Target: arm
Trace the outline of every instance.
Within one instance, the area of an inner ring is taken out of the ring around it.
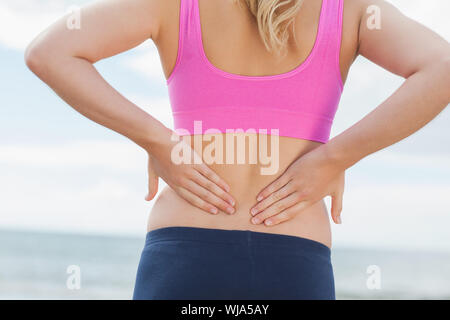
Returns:
[[[386,69],[407,79],[402,86],[378,107],[354,125],[329,141],[296,160],[281,176],[260,192],[256,204],[250,213],[258,219],[255,223],[264,222],[268,225],[273,225],[289,220],[300,212],[328,195],[332,197],[331,215],[335,223],[340,223],[340,215],[342,208],[345,170],[366,156],[400,141],[418,130],[438,115],[450,102],[450,44],[430,30],[400,13],[396,8],[382,0],[360,0],[361,8],[359,42],[359,54]],[[367,25],[368,14],[365,9],[371,5],[377,5],[381,10],[381,29],[369,29]]]
[[[161,123],[125,98],[102,78],[93,65],[97,61],[117,54],[135,47],[149,38],[156,42],[159,41],[162,17],[168,14],[163,1],[159,0],[104,0],[91,3],[81,9],[81,28],[72,30],[66,27],[67,16],[61,18],[40,34],[28,46],[25,55],[26,64],[36,75],[53,89],[62,99],[79,112],[88,118],[127,137],[147,151],[151,160],[149,169],[151,189],[147,199],[153,198],[157,190],[157,176],[161,176],[166,182],[186,200],[206,211],[211,212],[218,207],[225,210],[232,201],[231,195],[224,191],[228,189],[226,183],[204,164],[186,165],[176,165],[171,161],[170,152],[175,143],[171,140],[172,132]]]
[[[450,46],[448,42],[427,28],[403,15],[400,11],[385,1],[378,0],[366,1],[366,7],[371,4],[375,4],[381,8],[381,29],[368,29],[366,22],[368,18],[367,13],[361,21],[359,43],[359,54],[388,70],[406,79],[402,86],[384,102],[361,120],[323,146],[330,158],[344,169],[348,168],[366,156],[391,145],[409,136],[424,126],[439,114],[450,102]]]
[[[58,95],[71,106],[86,117],[129,138],[145,149],[157,143],[162,134],[170,136],[169,130],[163,128],[162,124],[125,98],[102,78],[93,65],[97,61],[114,55],[132,48],[149,38],[156,39],[159,29],[159,18],[162,9],[157,6],[158,1],[126,1],[115,0],[95,2],[81,9],[81,28],[71,30],[66,27],[67,16],[62,17],[52,25],[37,36],[28,46],[25,53],[25,60],[28,67]]]

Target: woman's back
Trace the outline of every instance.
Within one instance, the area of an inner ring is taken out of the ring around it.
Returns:
[[[294,69],[306,60],[313,48],[317,35],[320,14],[322,6],[322,0],[304,0],[301,8],[295,18],[295,30],[298,46],[294,43],[293,37],[290,37],[287,55],[282,59],[277,59],[275,55],[267,51],[261,38],[255,18],[245,6],[241,7],[233,1],[201,0],[194,0],[198,2],[204,51],[209,61],[216,67],[229,73],[251,76],[260,76],[273,75],[285,73]],[[180,0],[165,2],[164,6],[167,13],[162,26],[160,37],[155,41],[159,51],[166,78],[169,78],[176,63],[178,45]],[[344,6],[343,13],[342,47],[340,55],[340,64],[343,82],[356,55],[358,40],[358,30],[361,16],[362,2],[347,0],[342,0]]]
[[[210,135],[197,135],[197,140],[191,139],[190,144],[211,168],[231,185],[231,193],[237,202],[235,215],[220,214],[216,216],[207,214],[180,198],[174,191],[167,187],[155,202],[149,221],[149,230],[164,226],[183,225],[210,228],[237,229],[245,229],[294,235],[309,238],[331,246],[331,238],[327,213],[324,203],[320,201],[289,222],[270,227],[263,224],[255,225],[251,223],[250,209],[255,205],[257,194],[266,186],[282,174],[293,161],[321,144],[320,139],[307,139],[315,135],[317,130],[306,132],[296,130],[301,127],[308,127],[309,118],[288,114],[286,118],[280,121],[281,126],[291,120],[299,123],[298,127],[294,127],[291,136],[270,136],[246,133]],[[291,36],[286,57],[280,60],[267,51],[261,39],[255,19],[245,6],[241,7],[232,1],[206,1],[198,0],[198,7],[189,12],[189,19],[195,19],[195,9],[198,9],[201,28],[201,37],[193,37],[194,29],[182,34],[181,46],[186,47],[188,41],[200,43],[203,48],[204,58],[201,62],[212,68],[213,73],[218,72],[219,78],[224,75],[238,78],[272,76],[291,73],[310,60],[320,64],[320,57],[312,56],[317,40],[320,17],[324,20],[323,3],[338,10],[340,1],[330,0],[305,0],[295,19],[294,24],[298,47]],[[156,41],[166,75],[170,86],[181,72],[179,64],[188,63],[183,54],[180,62],[178,48],[178,16],[174,16],[166,21],[167,28],[162,27],[161,42]],[[356,53],[357,43],[358,10],[349,4],[343,7],[346,17],[342,26],[344,32],[338,66],[343,80]],[[205,151],[210,144],[221,139],[223,153],[213,153],[215,163],[204,157],[212,154]],[[231,112],[246,113],[245,109],[225,109],[221,111],[224,118],[231,117]],[[195,75],[187,74],[189,90],[195,90]],[[206,122],[208,128],[217,124],[221,125],[223,119],[219,118],[214,121]],[[298,80],[298,91],[302,90],[305,79],[293,78],[292,82]],[[178,12],[180,3],[172,2],[169,10]],[[334,17],[329,15],[328,19],[339,20],[340,11],[335,10]],[[198,98],[194,96],[188,101],[184,101],[182,95],[180,104],[183,106]],[[202,108],[197,120],[209,118]],[[271,124],[274,119],[265,117],[265,121]],[[196,0],[181,0],[186,2],[196,4]],[[274,107],[273,118],[277,117],[276,105]],[[277,92],[273,89],[272,96],[277,98]],[[261,144],[266,146],[266,150],[257,147]],[[200,87],[207,94],[208,87]],[[210,102],[208,108],[217,107]],[[239,163],[238,154],[244,160]],[[324,71],[334,75],[333,70]],[[231,141],[235,141],[234,145],[229,146]],[[253,117],[259,116],[257,110]],[[187,120],[193,122],[194,116]],[[256,162],[251,160],[254,154]],[[188,57],[197,55],[193,52]],[[179,121],[180,125],[188,122]],[[248,129],[243,122],[244,130]],[[326,45],[323,37],[321,42]],[[273,86],[273,81],[267,87]],[[219,107],[221,101],[216,101]],[[315,107],[308,101],[310,106]],[[227,93],[223,92],[225,98]]]

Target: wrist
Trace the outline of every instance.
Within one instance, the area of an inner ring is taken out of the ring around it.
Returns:
[[[345,170],[352,166],[356,161],[353,161],[350,154],[337,146],[331,142],[322,145],[316,149],[321,155],[325,162],[335,167],[339,170]]]
[[[161,150],[163,146],[167,146],[170,142],[174,131],[164,126],[164,125],[160,123],[156,126],[153,126],[150,131],[146,133],[143,141],[140,146],[149,154],[153,154],[159,150]]]

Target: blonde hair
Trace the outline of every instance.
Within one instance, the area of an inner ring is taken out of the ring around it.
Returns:
[[[304,0],[232,0],[240,4],[244,2],[252,14],[256,19],[260,35],[265,46],[269,52],[282,56],[286,53],[287,46],[290,34],[289,31],[290,26],[293,25],[295,16],[299,10]]]

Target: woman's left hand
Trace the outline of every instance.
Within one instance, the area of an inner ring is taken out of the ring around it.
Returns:
[[[303,210],[307,208],[329,195],[332,199],[331,217],[336,224],[340,224],[343,198],[345,175],[345,169],[339,167],[324,151],[324,146],[320,146],[297,159],[296,161],[292,163],[284,173],[259,193],[257,197],[258,202],[249,212],[254,216],[251,223],[258,224],[263,223],[268,226],[275,225],[293,218]]]

